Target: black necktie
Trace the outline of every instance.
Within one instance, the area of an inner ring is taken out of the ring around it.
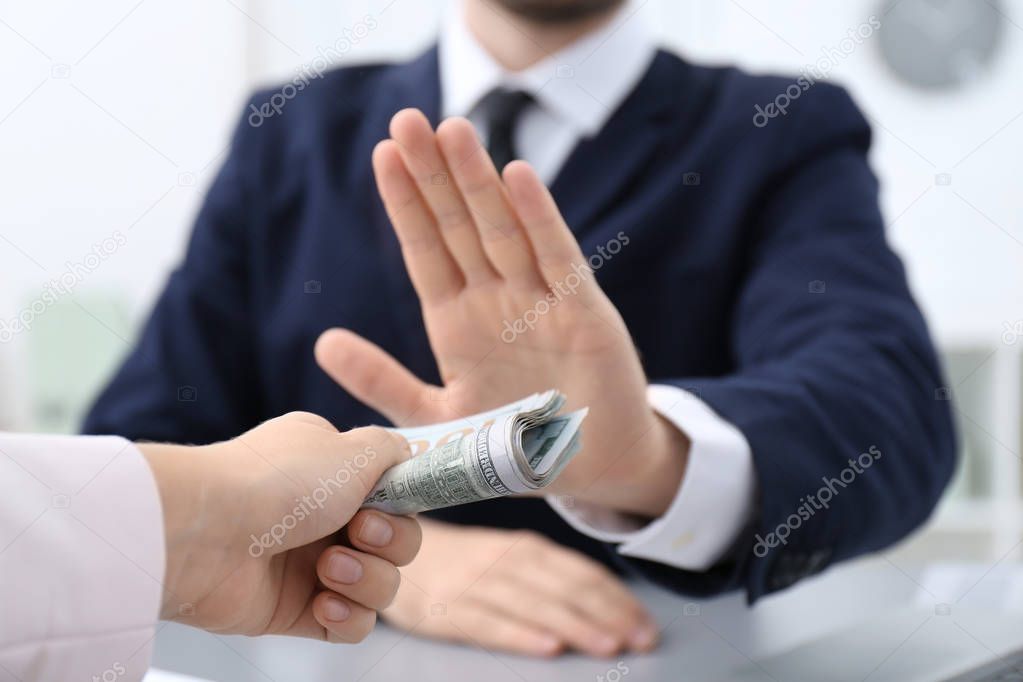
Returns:
[[[488,123],[488,151],[498,172],[502,171],[505,165],[518,157],[514,142],[515,127],[523,110],[534,101],[532,96],[524,92],[498,89],[488,94],[483,103]]]

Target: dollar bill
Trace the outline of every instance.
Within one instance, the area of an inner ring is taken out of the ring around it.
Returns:
[[[553,390],[529,396],[517,402],[483,413],[446,423],[396,430],[409,441],[413,454],[411,459],[386,471],[362,506],[397,514],[408,514],[495,498],[526,493],[544,488],[552,482],[581,447],[581,424],[587,413],[585,409],[559,416],[558,412],[565,402],[564,395]]]

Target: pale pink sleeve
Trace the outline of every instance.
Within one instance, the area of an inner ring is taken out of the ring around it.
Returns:
[[[0,681],[116,679],[123,682],[142,679],[147,669],[161,601],[165,561],[162,515],[158,492],[149,466],[133,444],[116,437],[50,437],[0,433]]]

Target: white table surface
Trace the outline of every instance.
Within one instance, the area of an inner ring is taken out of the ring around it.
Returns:
[[[549,680],[711,680],[727,678],[729,672],[866,620],[887,617],[906,619],[906,606],[912,606],[939,625],[945,616],[988,610],[1023,614],[1023,570],[1016,564],[974,564],[901,567],[881,556],[842,565],[748,608],[742,595],[732,594],[708,600],[691,600],[642,583],[633,585],[662,626],[662,645],[654,654],[605,660],[566,655],[550,662],[488,651],[477,647],[436,642],[381,626],[361,645],[350,646],[279,637],[252,638],[214,635],[173,623],[160,626],[153,666],[222,682],[257,680],[317,682],[342,680],[376,682],[399,680],[458,682],[537,682]],[[914,651],[909,638],[891,642],[891,651],[877,655],[878,662],[865,662],[868,670],[878,667],[870,680],[887,678],[886,669],[908,664],[895,654]],[[978,625],[970,625],[980,636],[958,624],[948,630],[961,638],[969,637],[988,649]],[[613,671],[629,670],[621,678]],[[1017,638],[1023,644],[1022,627]]]

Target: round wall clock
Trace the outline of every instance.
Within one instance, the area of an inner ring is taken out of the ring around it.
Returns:
[[[880,11],[881,29],[878,36],[883,57],[900,79],[916,87],[930,89],[955,88],[975,79],[990,68],[1001,39],[1006,19],[1001,0],[885,0]]]

